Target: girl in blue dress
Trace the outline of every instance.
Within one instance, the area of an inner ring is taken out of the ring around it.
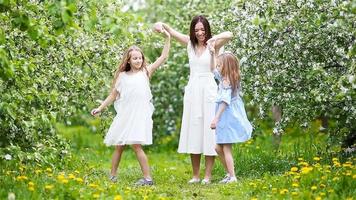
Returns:
[[[251,138],[252,126],[247,117],[243,102],[240,93],[240,81],[241,79],[239,71],[239,62],[235,56],[231,53],[223,53],[216,58],[214,48],[214,41],[211,41],[209,49],[214,56],[212,56],[211,69],[213,71],[216,78],[219,82],[218,93],[215,118],[213,120],[210,128],[215,129],[216,135],[216,150],[227,173],[226,177],[219,182],[222,183],[231,183],[237,181],[235,174],[233,157],[232,154],[232,144],[234,143],[245,142]]]

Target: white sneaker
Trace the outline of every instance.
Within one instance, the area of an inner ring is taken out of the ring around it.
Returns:
[[[237,182],[237,178],[235,177],[229,177],[229,178],[226,182],[226,184]]]
[[[198,178],[193,178],[187,182],[189,183],[187,184],[193,184],[201,182],[200,181],[200,179]]]
[[[207,185],[211,183],[209,179],[205,179],[205,177],[201,182],[202,185]]]
[[[224,178],[220,181],[219,182],[219,183],[223,183],[223,184],[227,182],[227,181],[230,177],[229,173],[228,175],[227,173]]]

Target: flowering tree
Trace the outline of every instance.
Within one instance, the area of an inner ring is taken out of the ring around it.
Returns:
[[[297,124],[304,127],[320,116],[325,116],[333,121],[333,132],[339,134],[355,132],[355,120],[356,116],[355,103],[355,55],[356,51],[355,42],[355,4],[351,1],[316,1],[312,0],[304,1],[299,0],[287,1],[282,0],[264,1],[255,0],[249,1],[211,1],[207,4],[202,4],[198,2],[181,0],[181,1],[168,2],[159,5],[159,9],[154,9],[155,16],[147,14],[152,21],[164,21],[181,31],[187,33],[191,17],[198,14],[207,15],[214,33],[228,30],[234,33],[234,38],[225,49],[235,52],[240,59],[244,94],[251,97],[251,101],[246,104],[259,107],[262,119],[274,104],[282,107],[283,113],[281,121],[277,123],[275,131],[282,132],[284,127],[289,124]],[[182,65],[180,63],[175,63],[175,59],[186,63],[184,50],[177,52],[170,65]],[[157,5],[157,1],[149,1],[153,5]],[[176,9],[179,4],[181,9]],[[178,67],[173,66],[172,70]]]
[[[0,111],[0,146],[5,146],[11,143],[27,148],[40,145],[57,139],[54,126],[57,121],[67,121],[78,113],[87,112],[94,105],[96,99],[100,99],[107,95],[112,77],[112,73],[115,69],[125,48],[137,39],[144,40],[144,36],[137,24],[142,20],[120,10],[122,5],[114,1],[44,1],[14,1],[0,1]]]

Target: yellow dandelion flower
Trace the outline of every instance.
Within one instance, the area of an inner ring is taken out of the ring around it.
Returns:
[[[255,197],[254,197],[252,198],[250,199],[252,200],[259,200]]]
[[[313,186],[312,185],[311,190],[317,190],[317,186]]]
[[[314,157],[313,160],[316,161],[320,161],[322,159],[319,157]]]
[[[29,186],[28,189],[30,191],[34,191],[35,190],[33,186]]]
[[[297,172],[298,171],[298,167],[293,167],[289,170],[292,172]]]
[[[73,171],[77,174],[81,173],[77,170]]]
[[[91,183],[90,185],[89,183],[89,187],[93,188],[97,188],[99,186],[96,184]]]
[[[93,193],[93,198],[99,198],[100,196],[100,194],[96,193],[94,195]]]
[[[295,179],[299,179],[300,177],[300,175],[298,175],[294,176]]]
[[[351,164],[349,163],[345,163],[341,165],[344,167],[351,167]]]
[[[334,157],[333,159],[332,157],[332,161],[338,161],[338,158]]]
[[[324,184],[320,184],[320,188],[325,188],[327,186]]]
[[[322,198],[318,196],[314,199],[317,200],[321,200]]]
[[[50,173],[51,171],[52,173],[52,169],[50,168],[46,168],[46,172]]]
[[[69,174],[68,177],[70,179],[75,179],[76,178],[74,174]]]
[[[65,177],[65,176],[61,174],[57,176],[57,179],[60,181],[66,178]]]
[[[34,184],[31,180],[28,184],[30,186],[34,186]]]
[[[122,200],[122,196],[120,195],[116,195],[114,198],[114,200]]]
[[[321,196],[325,196],[326,194],[323,192],[322,191],[319,195]]]
[[[338,177],[335,177],[331,180],[336,181],[337,181],[341,178]]]
[[[284,194],[288,193],[288,189],[282,189],[281,191],[280,189],[280,194],[284,195]]]
[[[76,178],[75,180],[80,183],[83,183],[83,179],[81,178]]]
[[[356,174],[351,177],[354,179],[356,179]]]
[[[50,190],[54,188],[54,185],[45,185],[45,188],[46,190]]]
[[[35,170],[36,175],[37,174],[39,174],[43,171],[39,169]]]
[[[299,187],[299,184],[298,183],[294,183],[293,182],[292,187]]]
[[[69,182],[68,179],[64,179],[60,180],[61,183],[66,184]]]
[[[347,197],[346,200],[353,200],[353,197]]]

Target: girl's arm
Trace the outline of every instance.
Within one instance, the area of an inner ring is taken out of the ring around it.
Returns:
[[[207,41],[208,45],[209,44],[214,41],[215,41],[215,51],[218,52],[219,52],[219,49],[224,45],[230,40],[231,40],[233,36],[232,32],[226,31],[228,32],[224,32],[214,36]]]
[[[187,45],[190,39],[188,35],[183,34],[177,31],[172,28],[167,24],[160,22],[158,22],[154,24],[156,25],[154,26],[156,31],[161,32],[162,32],[164,28],[171,36],[183,45]]]
[[[163,64],[168,57],[170,46],[170,34],[165,30],[163,30],[164,35],[165,33],[166,38],[164,47],[162,51],[161,55],[155,62],[148,66],[149,77],[151,77],[154,71],[162,64]]]
[[[99,113],[110,104],[114,101],[119,94],[120,93],[116,90],[115,86],[111,91],[111,92],[107,98],[103,101],[99,107],[92,110],[91,113],[94,116]]]
[[[223,102],[221,103],[220,103],[214,119],[213,120],[210,127],[212,128],[210,129],[215,129],[217,124],[218,123],[220,118],[222,114],[225,110],[227,106],[227,103]]]

